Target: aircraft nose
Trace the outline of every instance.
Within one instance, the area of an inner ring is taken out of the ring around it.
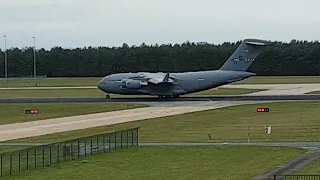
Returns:
[[[98,82],[97,86],[101,91],[103,88],[103,81],[102,80]]]

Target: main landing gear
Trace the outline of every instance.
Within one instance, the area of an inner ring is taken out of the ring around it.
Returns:
[[[107,100],[108,98],[109,100],[110,96],[108,93],[105,97],[106,97]]]
[[[178,95],[158,95],[158,98],[162,98],[160,99],[167,98],[177,98],[180,96]]]

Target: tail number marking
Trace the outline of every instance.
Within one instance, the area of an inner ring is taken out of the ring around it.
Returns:
[[[250,62],[254,61],[254,58],[247,58],[241,59],[243,58],[239,59],[241,58],[235,58],[234,61],[234,63],[243,62]]]

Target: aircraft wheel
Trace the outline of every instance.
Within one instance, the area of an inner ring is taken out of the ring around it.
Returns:
[[[110,96],[109,94],[107,95],[106,96],[107,99],[111,97]]]
[[[177,94],[173,95],[173,98],[179,98],[179,96],[180,95]]]

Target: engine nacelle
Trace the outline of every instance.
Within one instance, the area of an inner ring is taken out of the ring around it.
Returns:
[[[123,88],[134,89],[138,89],[142,87],[141,84],[141,82],[139,80],[125,79],[123,80],[122,81],[122,86]]]

